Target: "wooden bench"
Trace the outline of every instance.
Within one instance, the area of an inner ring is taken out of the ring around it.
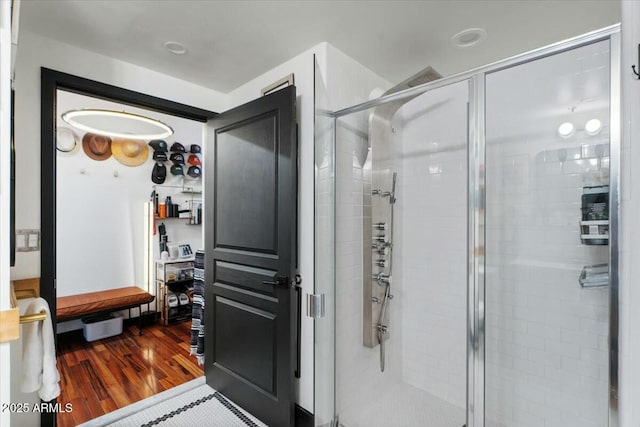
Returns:
[[[105,314],[115,311],[128,309],[130,319],[131,317],[131,308],[139,307],[139,333],[142,334],[142,313],[141,306],[153,301],[155,297],[137,286],[126,287],[61,297],[56,298],[57,307],[56,312],[57,322],[74,320],[93,315]]]

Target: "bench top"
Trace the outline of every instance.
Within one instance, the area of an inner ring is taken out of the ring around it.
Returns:
[[[139,305],[153,301],[154,296],[142,289],[136,286],[125,287],[60,297],[56,298],[56,316],[58,321],[72,318],[76,318],[96,313]]]

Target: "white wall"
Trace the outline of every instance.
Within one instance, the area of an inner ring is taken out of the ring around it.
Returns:
[[[16,229],[40,229],[40,223],[40,81],[40,67],[44,67],[170,100],[217,112],[224,110],[226,96],[222,93],[168,76],[161,73],[81,49],[27,32],[21,32],[19,42],[15,74],[16,163]],[[35,252],[17,253],[16,265],[12,270],[12,280],[40,276],[40,252]]]
[[[623,115],[622,120],[621,181],[620,285],[620,370],[619,374],[620,384],[620,418],[622,427],[635,427],[640,425],[640,352],[640,297],[640,287],[637,279],[640,275],[640,225],[637,220],[640,214],[640,169],[640,148],[637,143],[640,139],[640,81],[631,72],[630,65],[635,64],[638,71],[640,65],[638,55],[638,43],[640,43],[640,2],[625,0],[622,4],[622,37],[621,90]]]

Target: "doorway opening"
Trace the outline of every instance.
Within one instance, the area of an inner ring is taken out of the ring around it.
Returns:
[[[75,425],[124,406],[202,375],[195,357],[189,355],[191,331],[191,297],[187,279],[193,279],[193,257],[196,250],[202,248],[203,227],[197,219],[202,203],[202,160],[205,122],[216,113],[43,68],[41,104],[42,183],[41,200],[42,235],[41,294],[51,307],[52,324],[57,335],[58,365],[61,376],[62,400],[69,403],[78,398],[73,414],[76,419],[63,419],[64,413],[58,414],[58,425]],[[117,149],[112,140],[108,155],[102,156],[98,146],[83,132],[61,121],[61,114],[70,110],[87,108],[124,110],[160,118],[164,122],[170,122],[176,133],[166,140],[166,146],[148,145],[149,140],[120,142],[120,146],[137,148],[136,152]],[[56,323],[57,298],[86,293],[105,291],[132,285],[153,296],[152,302],[121,312],[128,322],[117,315],[102,319]],[[156,280],[157,261],[161,261],[161,247],[176,256],[164,261],[174,267],[161,283]],[[53,414],[42,413],[42,425],[54,425]],[[165,201],[172,200],[175,206],[167,217]],[[138,336],[137,320],[149,323]],[[119,327],[124,333],[111,338]],[[160,196],[165,209],[159,213]],[[121,387],[121,392],[110,390],[111,386]],[[165,169],[161,180],[158,169]],[[112,373],[119,372],[121,379]]]

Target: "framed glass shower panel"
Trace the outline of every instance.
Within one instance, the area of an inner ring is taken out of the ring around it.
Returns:
[[[486,360],[485,368],[486,426],[600,427],[608,425],[609,361],[609,231],[611,151],[610,144],[610,41],[604,40],[544,57],[486,75]]]
[[[466,397],[467,245],[468,125],[469,81],[465,80],[420,94],[340,116],[336,121],[336,317],[336,409],[341,424],[350,427],[364,426],[443,427],[464,425],[466,416]],[[381,317],[386,282],[377,280],[380,274],[391,277],[390,293],[393,298],[387,301],[385,316]],[[375,330],[379,324],[385,328],[385,342],[382,350]],[[372,343],[366,341],[374,330]]]

